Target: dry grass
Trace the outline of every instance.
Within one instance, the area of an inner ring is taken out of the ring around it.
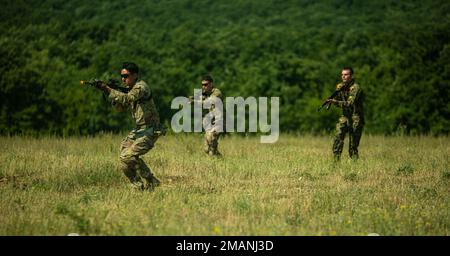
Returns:
[[[259,137],[228,136],[220,140],[220,149],[224,155],[224,159],[211,159],[202,153],[202,134],[176,135],[162,137],[154,148],[144,158],[164,184],[153,192],[132,191],[123,175],[117,171],[118,147],[122,136],[106,134],[88,138],[46,138],[0,137],[0,235],[64,235],[74,232],[86,235],[366,235],[373,232],[382,235],[450,235],[450,141],[448,137],[389,137],[364,135],[360,149],[361,158],[357,163],[347,159],[346,152],[339,164],[331,163],[331,137],[296,136],[284,135],[276,144],[259,144]]]

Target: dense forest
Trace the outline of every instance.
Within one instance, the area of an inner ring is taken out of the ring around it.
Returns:
[[[337,0],[269,0],[263,1],[227,0],[154,0],[150,1],[38,0],[2,1],[0,13],[0,73],[0,134],[32,134],[89,135],[104,131],[126,131],[133,126],[129,113],[116,113],[97,90],[80,86],[80,80],[95,78],[119,78],[119,70],[123,61],[134,61],[141,67],[141,77],[152,87],[162,119],[168,124],[176,110],[169,109],[173,97],[191,95],[200,85],[202,74],[211,73],[217,85],[227,97],[280,97],[280,128],[282,132],[319,133],[332,131],[340,112],[338,108],[317,112],[322,100],[332,93],[339,81],[342,66],[353,66],[356,79],[366,94],[365,109],[366,123],[365,132],[385,134],[448,134],[450,129],[450,2],[446,0],[401,1],[393,0],[367,1]]]

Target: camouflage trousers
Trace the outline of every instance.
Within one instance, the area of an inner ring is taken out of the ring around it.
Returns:
[[[205,132],[204,149],[205,153],[212,156],[217,156],[221,155],[218,150],[218,142],[220,135],[220,133],[213,131],[207,131]]]
[[[343,116],[340,117],[338,122],[336,125],[336,133],[333,142],[333,148],[332,148],[335,159],[338,160],[340,157],[343,150],[344,144],[345,135],[349,132],[349,156],[356,159],[359,157],[358,152],[358,148],[364,125],[364,120],[357,115],[353,115],[350,121],[350,118]]]
[[[132,130],[122,142],[120,146],[120,163],[119,168],[131,182],[133,187],[145,189],[152,184],[153,174],[141,157],[143,155],[153,148],[158,136],[153,133],[153,128],[146,128],[148,129],[136,130]]]

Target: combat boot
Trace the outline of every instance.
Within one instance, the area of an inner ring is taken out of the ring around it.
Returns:
[[[149,178],[145,178],[145,182],[146,181],[143,188],[144,188],[144,190],[152,191],[153,190],[160,185],[161,182],[153,175],[152,174]]]
[[[357,160],[359,159],[359,155],[357,150],[353,149],[354,150],[349,150],[349,155],[352,160]]]
[[[133,181],[135,182],[131,182],[131,187],[136,190],[140,190],[140,191],[144,190],[144,186],[145,187],[142,181]]]
[[[338,154],[334,154],[333,157],[333,161],[336,163],[340,162],[340,155]]]
[[[222,158],[222,154],[221,153],[217,151],[218,152],[215,152],[211,155],[217,158]]]
[[[207,153],[210,157],[211,156],[221,158],[222,156],[222,154],[216,149],[209,149]]]

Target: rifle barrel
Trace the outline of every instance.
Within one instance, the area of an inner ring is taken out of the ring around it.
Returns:
[[[80,82],[81,85],[93,85],[93,83],[88,81],[82,80]]]

